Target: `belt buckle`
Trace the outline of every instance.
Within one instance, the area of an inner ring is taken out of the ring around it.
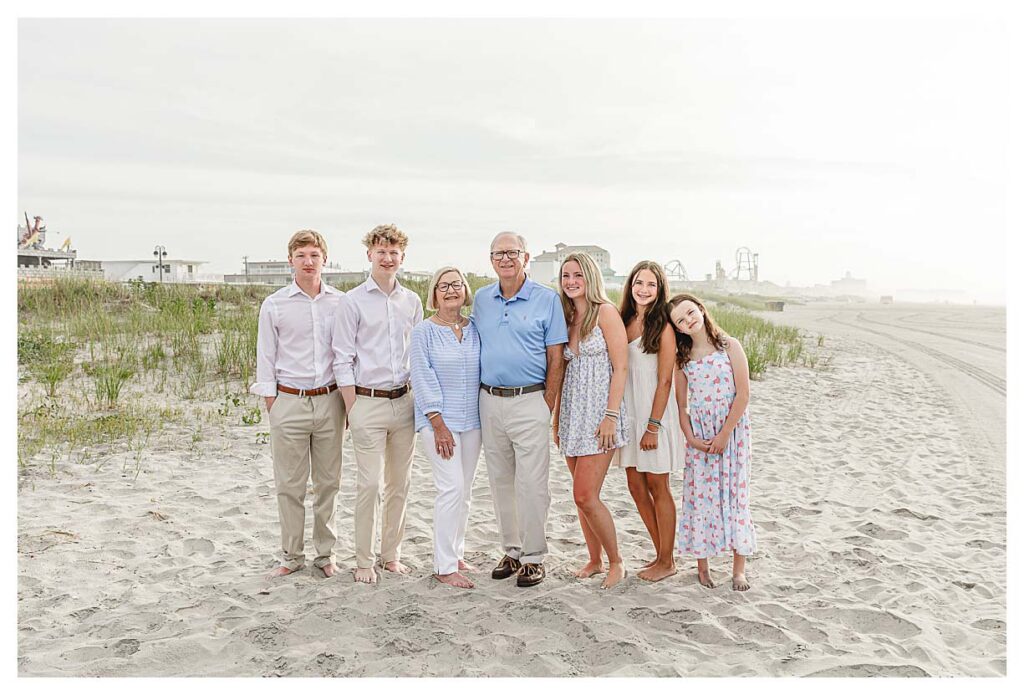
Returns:
[[[300,387],[298,395],[300,397],[305,397],[305,389],[301,389]]]
[[[512,395],[515,397],[523,395],[523,389],[526,387],[517,387],[512,389],[513,393]]]

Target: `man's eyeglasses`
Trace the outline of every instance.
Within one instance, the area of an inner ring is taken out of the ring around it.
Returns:
[[[465,285],[462,281],[455,281],[451,282],[444,282],[438,283],[437,288],[439,290],[442,292],[446,292],[450,289],[457,291],[461,291]]]
[[[507,256],[511,260],[517,260],[524,251],[516,249],[515,250],[493,251],[490,254],[491,260],[498,261],[502,260],[503,256]]]

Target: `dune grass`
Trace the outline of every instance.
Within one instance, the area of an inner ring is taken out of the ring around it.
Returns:
[[[195,427],[190,429],[193,446],[202,440],[202,428],[212,415],[248,426],[260,423],[259,399],[246,393],[254,378],[258,313],[261,302],[273,289],[265,286],[183,285],[133,282],[125,284],[69,277],[46,284],[24,284],[18,288],[18,352],[19,380],[29,382],[28,397],[19,396],[18,462],[22,471],[29,469],[33,460],[54,460],[58,452],[86,451],[118,442],[134,447],[168,425],[187,419],[179,407],[168,408],[168,402],[188,407],[195,415]],[[798,330],[774,325],[733,304],[715,306],[712,313],[725,330],[743,343],[755,379],[771,366],[790,365],[800,360],[804,346]],[[425,302],[428,280],[402,282]],[[471,275],[467,277],[474,292],[493,280]],[[209,403],[221,403],[221,407],[203,410]],[[142,398],[147,394],[159,394],[159,398]],[[338,287],[347,291],[357,284]]]

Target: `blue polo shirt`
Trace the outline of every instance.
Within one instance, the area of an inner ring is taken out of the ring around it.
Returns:
[[[498,282],[481,288],[474,297],[472,319],[481,339],[481,381],[491,386],[513,387],[544,383],[547,369],[546,347],[568,342],[567,328],[560,299],[554,291],[528,278],[515,296],[507,300],[501,295]]]

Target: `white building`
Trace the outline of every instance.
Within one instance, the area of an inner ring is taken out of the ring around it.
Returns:
[[[147,282],[195,283],[200,282],[223,282],[223,276],[199,273],[199,266],[206,262],[201,261],[187,260],[163,259],[163,271],[161,276],[159,264],[155,257],[141,260],[131,260],[101,261],[104,278],[112,281],[125,282],[131,280],[141,280]]]
[[[534,281],[546,284],[556,284],[558,272],[562,262],[569,254],[577,252],[584,252],[592,257],[600,269],[603,277],[606,281],[615,275],[610,265],[610,253],[601,247],[592,245],[569,245],[557,243],[553,252],[544,252],[531,258],[529,266],[529,274]]]

